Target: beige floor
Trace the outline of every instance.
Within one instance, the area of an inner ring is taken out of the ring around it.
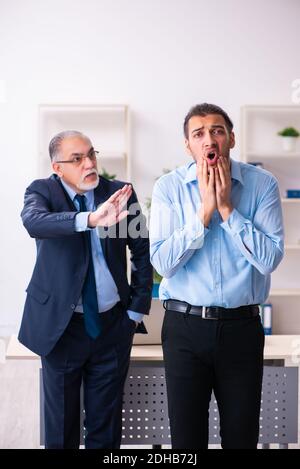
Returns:
[[[0,413],[1,417],[0,434],[0,448],[4,448],[8,449],[15,448],[39,448],[39,380],[38,378],[40,365],[38,360],[12,360],[0,365]]]
[[[0,430],[0,449],[36,448],[40,448],[39,441],[39,378],[40,360],[7,360],[3,364],[0,359],[0,417],[1,421]],[[300,448],[299,442],[297,445],[290,445],[290,448]],[[300,431],[298,440],[300,443]]]

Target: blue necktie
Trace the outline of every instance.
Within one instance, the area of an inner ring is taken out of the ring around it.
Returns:
[[[84,233],[85,237],[86,235],[89,252],[89,261],[88,268],[82,291],[82,300],[85,324],[85,328],[88,334],[91,338],[96,339],[100,334],[101,330],[99,309],[98,305],[97,296],[94,268],[92,255],[91,242],[91,234],[89,230]],[[77,194],[75,198],[79,203],[80,211],[87,211],[85,200],[85,196]]]

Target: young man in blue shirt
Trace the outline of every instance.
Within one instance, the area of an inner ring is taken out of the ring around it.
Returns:
[[[235,145],[233,125],[227,113],[217,106],[205,103],[193,107],[184,120],[185,145],[193,161],[161,177],[154,186],[150,232],[150,255],[153,266],[164,278],[159,289],[166,311],[162,332],[162,341],[166,371],[172,444],[173,448],[208,448],[208,412],[212,389],[215,394],[219,407],[222,448],[256,448],[258,440],[263,363],[264,334],[259,315],[258,305],[267,299],[270,287],[270,275],[283,258],[283,226],[280,196],[276,179],[270,172],[230,159],[230,151]]]

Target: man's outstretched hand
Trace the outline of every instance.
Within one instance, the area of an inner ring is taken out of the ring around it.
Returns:
[[[126,206],[127,202],[130,197],[132,193],[132,186],[127,184],[123,188],[116,191],[113,195],[93,212],[91,212],[88,218],[88,225],[90,228],[94,228],[97,226],[108,227],[117,224],[129,214],[128,210],[123,210],[124,206]]]

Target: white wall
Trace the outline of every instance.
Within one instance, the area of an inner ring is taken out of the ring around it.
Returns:
[[[24,189],[37,175],[37,107],[39,103],[128,103],[132,111],[133,137],[133,179],[141,200],[150,194],[155,177],[165,169],[187,162],[182,143],[182,121],[190,106],[203,101],[213,102],[225,108],[235,121],[238,135],[240,106],[244,104],[291,104],[292,81],[300,76],[299,60],[300,28],[300,2],[296,0],[153,0],[0,0],[0,81],[4,79],[6,86],[6,102],[0,103],[1,198],[2,202],[1,226],[0,309],[0,335],[17,331],[25,296],[24,291],[30,278],[35,256],[34,243],[22,227],[19,215],[22,205]],[[238,157],[238,147],[233,156]]]

